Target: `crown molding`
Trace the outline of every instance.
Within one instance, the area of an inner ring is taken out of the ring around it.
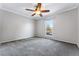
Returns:
[[[12,10],[6,8],[0,7],[1,10],[9,12],[22,16],[26,18],[31,19],[31,18],[19,12]]]
[[[54,17],[54,16],[62,13],[64,13],[74,9],[77,9],[79,7],[79,5],[75,6],[71,8],[66,9],[62,10],[59,12],[59,11],[56,12],[52,14],[53,13],[49,14],[49,16],[47,17],[48,20],[49,18]],[[45,18],[46,18],[46,17]]]

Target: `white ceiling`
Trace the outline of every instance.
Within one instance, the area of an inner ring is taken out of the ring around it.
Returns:
[[[30,11],[26,11],[25,9],[27,8],[30,9],[34,9],[36,4],[34,3],[1,3],[0,6],[1,4],[0,8],[1,8],[8,11],[13,12],[26,17],[31,18],[35,18],[33,19],[37,18],[41,18],[41,17],[37,15],[33,16],[30,16],[34,13]],[[43,13],[43,17],[48,17],[48,16],[53,14],[57,12],[61,12],[69,10],[77,7],[79,5],[76,3],[43,3],[43,7],[46,9],[50,10],[50,12],[48,13]]]

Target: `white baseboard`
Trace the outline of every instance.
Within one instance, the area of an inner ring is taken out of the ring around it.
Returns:
[[[30,37],[20,38],[8,40],[4,40],[0,42],[0,44],[13,41],[25,39],[32,38],[33,36]]]

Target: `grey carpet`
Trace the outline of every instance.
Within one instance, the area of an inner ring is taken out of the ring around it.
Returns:
[[[11,42],[5,43],[0,45],[0,56],[79,56],[79,50],[76,45],[71,44],[62,42],[60,42],[52,40],[40,38],[28,38],[30,39],[25,39]]]

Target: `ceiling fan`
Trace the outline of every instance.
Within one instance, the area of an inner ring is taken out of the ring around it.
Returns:
[[[33,12],[32,16],[36,15],[40,15],[42,17],[43,16],[42,13],[49,12],[51,10],[42,10],[42,4],[40,3],[38,3],[35,8],[34,10],[30,9],[24,9],[28,11],[33,11],[34,13]]]

